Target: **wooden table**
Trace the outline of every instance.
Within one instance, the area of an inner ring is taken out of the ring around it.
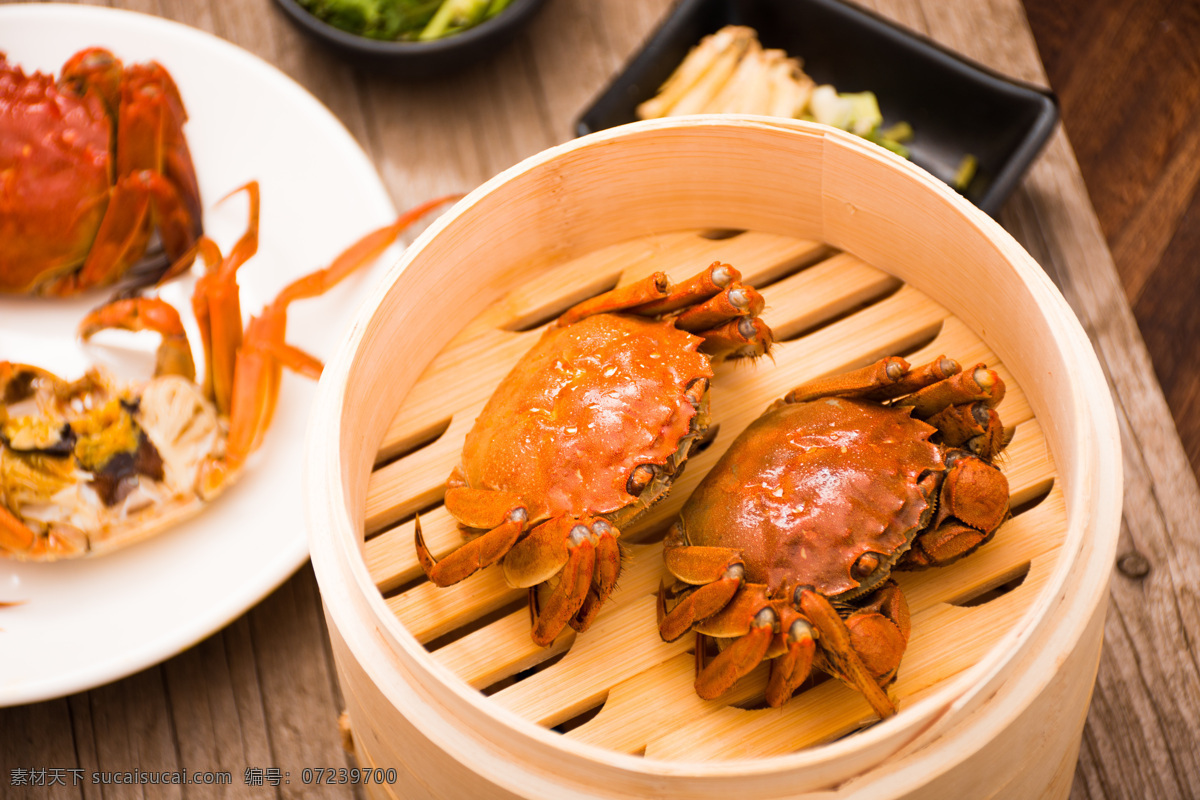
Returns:
[[[1060,130],[1004,210],[1000,220],[1051,274],[1084,323],[1108,374],[1124,434],[1125,512],[1118,564],[1113,572],[1106,640],[1072,797],[1193,797],[1200,785],[1200,690],[1194,642],[1200,616],[1196,587],[1200,494],[1093,210],[1070,144]],[[341,705],[313,574],[307,566],[243,617],[176,658],[115,683],[59,700],[0,710],[0,786],[4,797],[177,797],[350,796],[350,787],[301,785],[297,777],[302,768],[351,766],[342,749],[336,721]],[[303,38],[270,0],[112,0],[111,5],[168,17],[219,35],[277,65],[316,95],[343,121],[373,158],[398,208],[442,193],[469,190],[505,167],[571,136],[572,121],[660,21],[672,0],[551,0],[529,30],[493,60],[451,77],[412,86],[357,71]],[[868,5],[1009,75],[1045,85],[1046,79],[1019,0],[876,0]],[[155,770],[228,771],[233,784],[225,788],[104,786],[9,788],[11,770],[34,768],[94,771]],[[292,782],[271,786],[272,768],[291,773]],[[246,785],[247,770],[257,770],[264,786]]]

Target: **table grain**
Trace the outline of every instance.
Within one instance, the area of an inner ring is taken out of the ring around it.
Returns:
[[[1081,319],[1105,369],[1117,407],[1124,444],[1125,504],[1118,563],[1112,574],[1105,643],[1071,798],[1190,798],[1200,785],[1200,668],[1197,663],[1200,494],[1066,135],[1060,129],[1001,214],[1001,222],[1047,270]],[[302,784],[302,769],[353,766],[342,747],[336,719],[342,706],[313,573],[307,566],[225,629],[165,662],[114,683],[61,699],[0,710],[0,796],[27,798],[354,797],[354,786]],[[301,36],[271,0],[110,0],[109,5],[170,18],[218,35],[273,63],[313,93],[338,116],[373,159],[396,206],[401,209],[441,193],[470,190],[503,169],[572,135],[573,121],[670,10],[671,0],[550,0],[529,29],[491,60],[454,75],[408,84],[353,67]],[[1047,79],[1020,0],[873,0],[863,3],[1008,75],[1045,86]],[[96,772],[132,770],[229,772],[233,782],[225,787],[100,785],[84,779],[77,787],[9,787],[12,770],[39,768]],[[273,786],[271,769],[286,777]]]

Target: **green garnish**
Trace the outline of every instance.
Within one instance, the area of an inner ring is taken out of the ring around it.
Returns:
[[[494,16],[508,6],[512,0],[298,0],[301,6],[318,18],[335,27],[365,37],[382,40],[431,40],[451,36]]]
[[[964,191],[974,177],[977,169],[977,160],[972,154],[965,154],[961,160],[953,178],[952,184],[958,191]]]

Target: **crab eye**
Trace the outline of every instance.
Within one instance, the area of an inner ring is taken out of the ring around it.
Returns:
[[[689,402],[694,406],[698,406],[703,398],[704,394],[708,391],[709,385],[707,378],[696,378],[690,382],[685,389],[684,393]]]
[[[867,577],[874,573],[880,565],[881,561],[880,556],[874,553],[868,552],[859,557],[853,568],[853,573],[854,577],[862,579]]]
[[[634,469],[627,483],[627,492],[632,495],[637,495],[648,486],[655,477],[656,471],[655,466],[648,464],[643,464]]]

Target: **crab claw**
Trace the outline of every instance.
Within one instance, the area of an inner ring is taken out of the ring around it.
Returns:
[[[784,652],[773,661],[766,691],[766,699],[769,706],[777,708],[783,705],[810,674],[816,647],[815,637],[816,633],[811,624],[801,615],[790,608],[786,608],[778,637],[783,640]]]
[[[505,522],[467,543],[439,561],[434,560],[425,543],[418,514],[415,523],[415,547],[419,562],[430,581],[436,585],[444,587],[458,582],[500,559],[510,550],[526,527],[526,509],[520,508],[514,511]]]
[[[100,331],[106,329],[120,329],[130,331],[152,330],[161,334],[162,340],[156,355],[155,375],[179,375],[190,381],[195,378],[195,368],[190,347],[179,314],[171,305],[159,299],[138,297],[114,301],[90,312],[80,323],[79,334],[82,339],[87,340]]]
[[[697,675],[695,682],[695,690],[700,697],[707,700],[715,699],[732,687],[740,678],[745,676],[762,662],[774,636],[774,627],[778,618],[772,607],[764,607],[755,616],[748,632],[736,639]]]
[[[826,598],[810,589],[803,587],[796,592],[801,612],[811,621],[814,628],[818,631],[822,654],[831,672],[853,688],[860,692],[881,718],[886,718],[895,714],[896,708],[864,664],[854,646],[850,630]]]

